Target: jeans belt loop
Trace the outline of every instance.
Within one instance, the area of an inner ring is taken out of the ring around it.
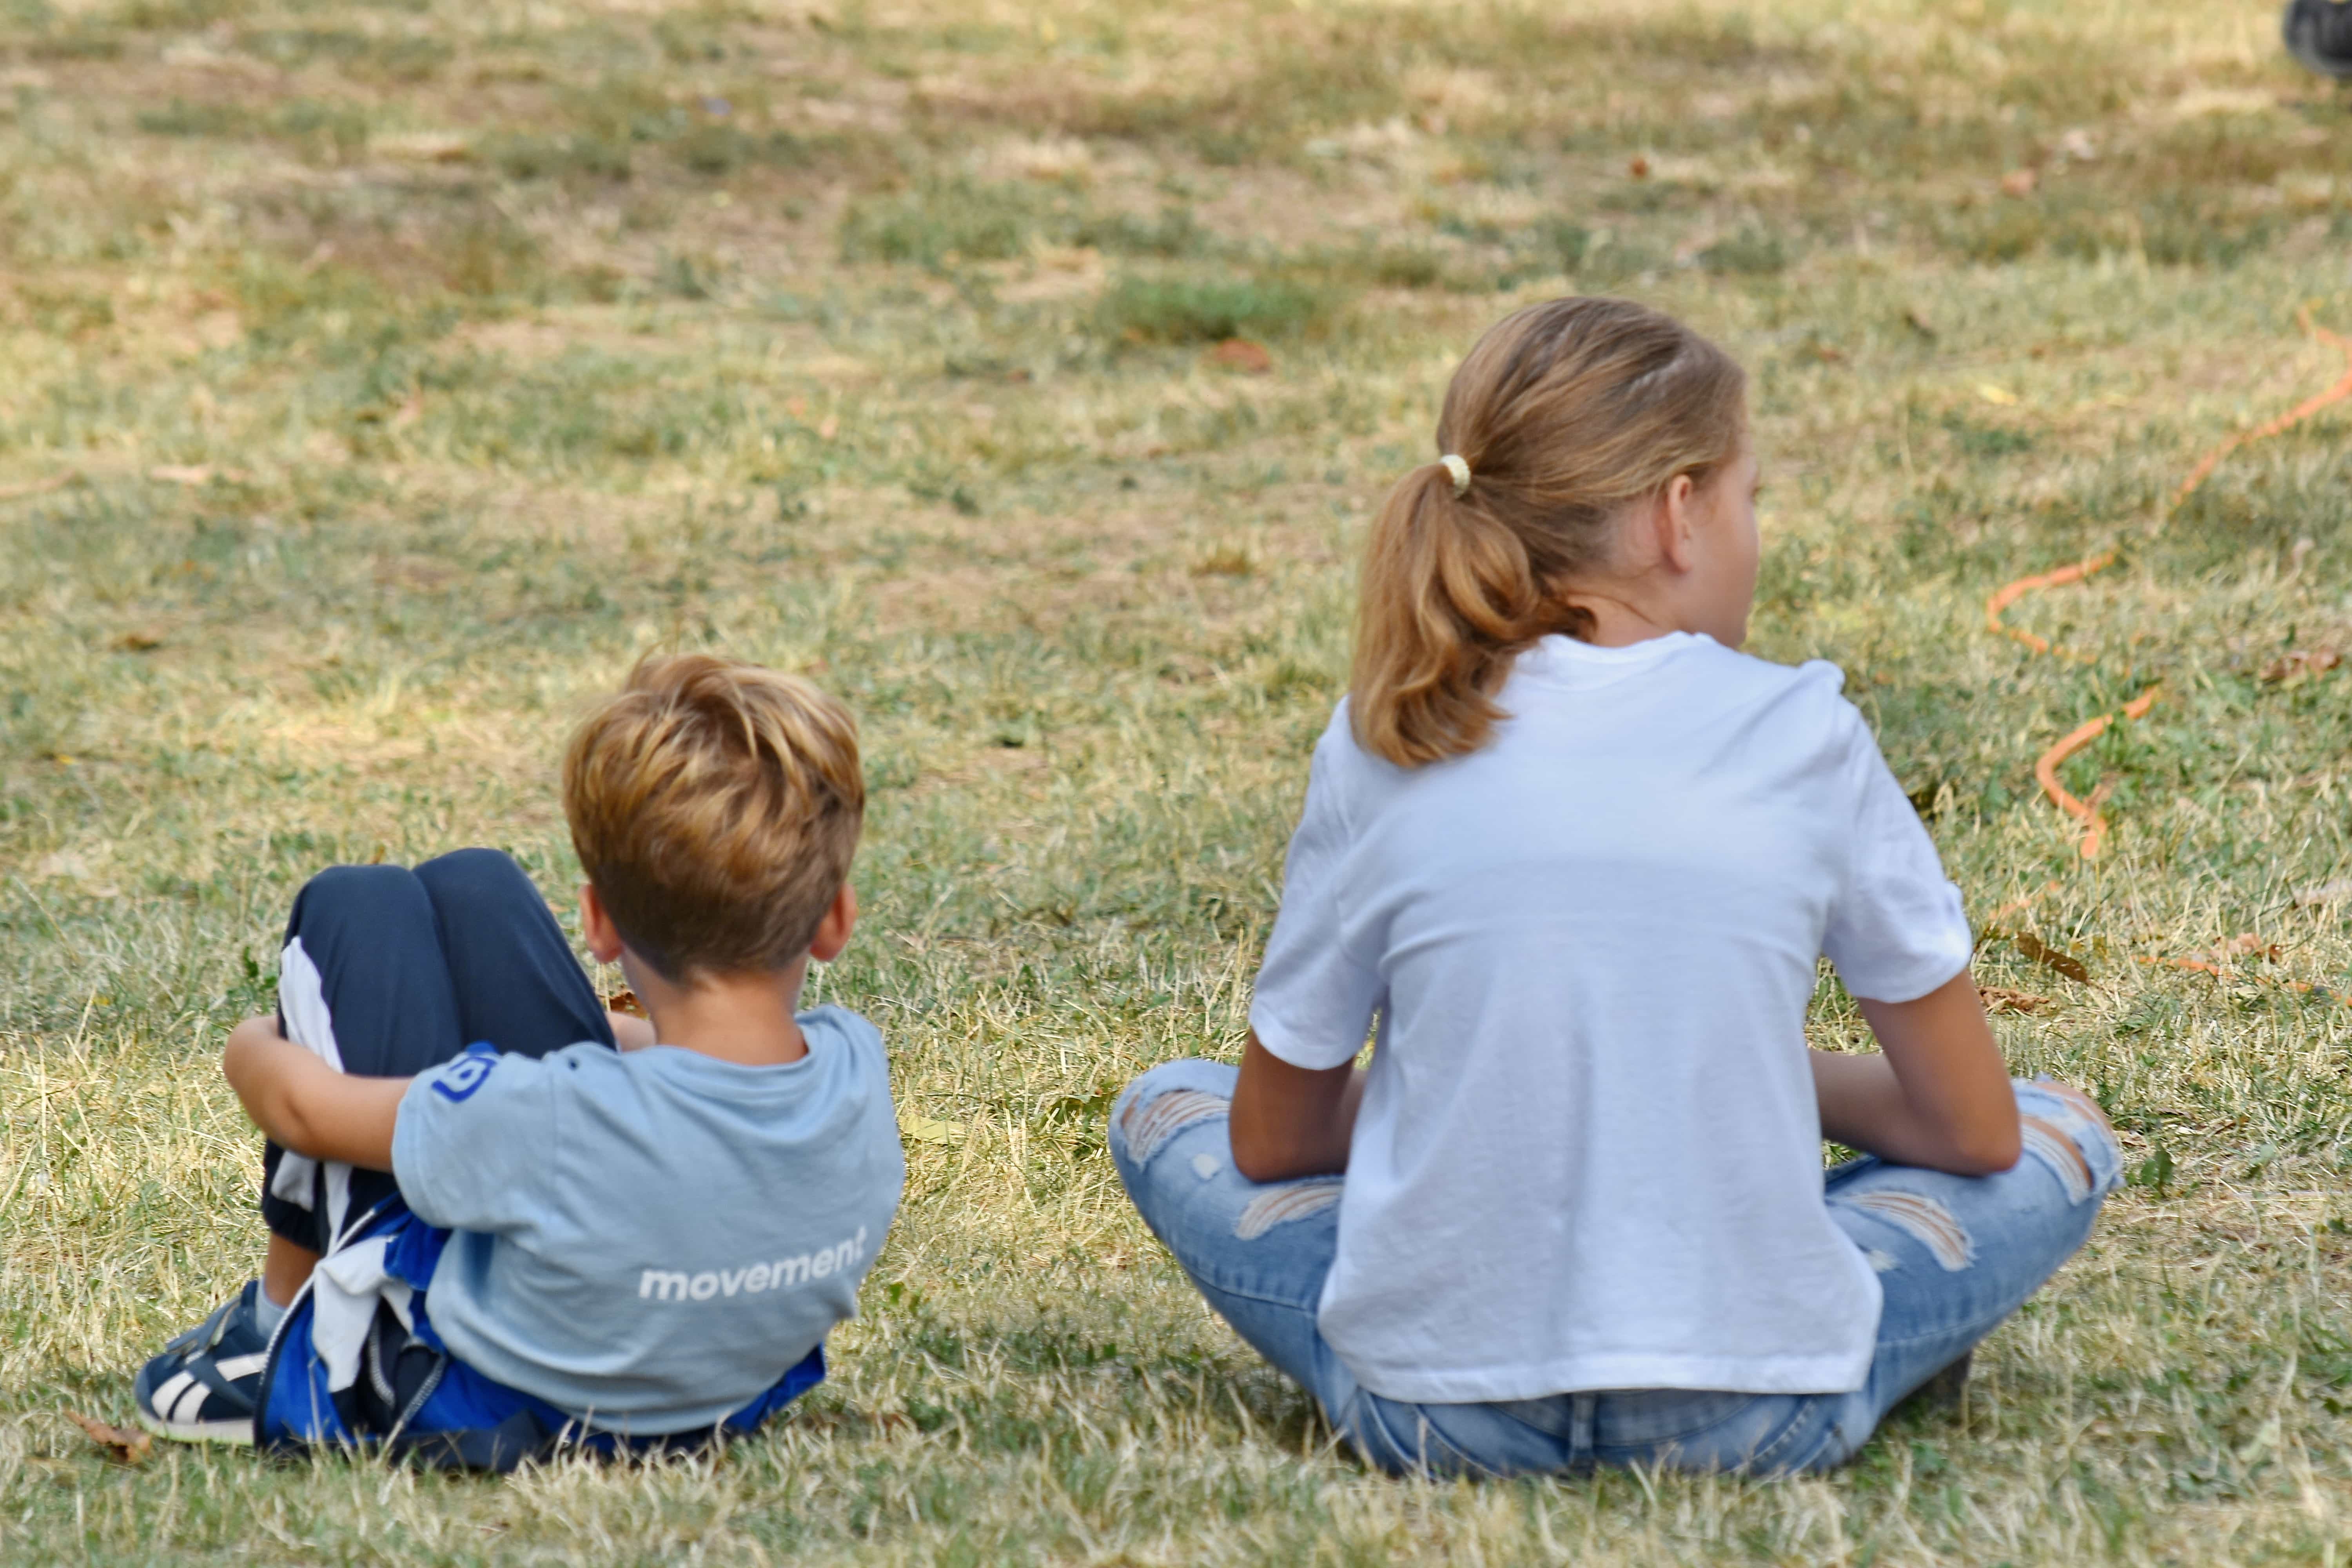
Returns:
[[[1594,1429],[1598,1395],[1591,1392],[1580,1392],[1571,1395],[1571,1412],[1569,1462],[1572,1467],[1590,1461],[1594,1448]]]

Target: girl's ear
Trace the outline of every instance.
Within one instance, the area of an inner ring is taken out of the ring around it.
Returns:
[[[1654,517],[1660,557],[1675,574],[1690,571],[1696,562],[1696,520],[1693,512],[1696,489],[1689,474],[1679,474],[1670,480],[1659,496]]]
[[[583,936],[591,953],[600,964],[618,962],[624,946],[622,937],[593,885],[583,883],[579,890]]]

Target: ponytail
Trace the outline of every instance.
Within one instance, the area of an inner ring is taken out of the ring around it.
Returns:
[[[1350,689],[1351,726],[1360,745],[1403,767],[1476,751],[1505,715],[1496,698],[1517,655],[1546,634],[1591,635],[1591,615],[1559,600],[1562,580],[1605,560],[1614,523],[1628,501],[1654,493],[1679,473],[1703,478],[1734,453],[1744,420],[1744,374],[1721,351],[1660,313],[1626,301],[1580,297],[1517,311],[1484,336],[1452,381],[1439,430],[1441,450],[1467,466],[1467,483],[1452,463],[1419,467],[1395,485],[1370,531],[1362,571]]]
[[[1473,751],[1482,745],[1501,711],[1492,698],[1515,655],[1549,628],[1539,622],[1546,598],[1524,542],[1470,497],[1458,497],[1445,469],[1433,464],[1411,473],[1395,487],[1374,524],[1362,572],[1351,682],[1353,729],[1360,744],[1401,765],[1412,766]]]

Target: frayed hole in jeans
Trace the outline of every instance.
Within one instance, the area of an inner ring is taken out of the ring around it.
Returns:
[[[1119,1119],[1118,1129],[1129,1157],[1139,1164],[1149,1163],[1171,1137],[1184,1129],[1202,1121],[1228,1115],[1230,1104],[1228,1099],[1197,1089],[1173,1089],[1129,1105]]]
[[[1235,1224],[1234,1236],[1241,1240],[1254,1240],[1277,1226],[1310,1216],[1338,1204],[1344,1189],[1343,1177],[1317,1177],[1277,1185],[1260,1193],[1245,1206]]]
[[[1959,1271],[1970,1266],[1974,1253],[1972,1237],[1946,1205],[1927,1195],[1885,1188],[1881,1188],[1834,1199],[1881,1217],[1922,1243],[1946,1271]]]
[[[2037,1158],[2059,1177],[2071,1205],[2080,1205],[2093,1195],[2095,1184],[2090,1166],[2074,1138],[2060,1126],[2034,1115],[2021,1117],[2021,1130],[2024,1150]]]

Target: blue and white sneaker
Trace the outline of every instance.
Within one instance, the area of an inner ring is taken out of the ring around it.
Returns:
[[[138,1424],[163,1438],[178,1441],[250,1445],[260,1377],[268,1361],[268,1337],[261,1331],[256,1316],[261,1283],[256,1279],[199,1325],[171,1340],[164,1352],[150,1361],[136,1377],[133,1391]]]

